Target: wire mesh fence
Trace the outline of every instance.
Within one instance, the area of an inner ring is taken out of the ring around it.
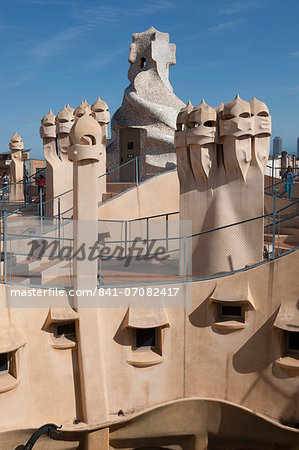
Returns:
[[[129,152],[127,156],[129,159],[125,162],[111,169],[107,173],[107,182],[130,182],[137,185],[147,179],[164,172],[172,170],[176,168],[176,152],[173,146],[168,146],[163,148],[148,152],[138,156],[134,157],[134,155]]]
[[[191,281],[229,274],[271,260],[297,248],[299,239],[298,228],[298,213],[294,213],[292,204],[287,207],[266,215],[191,235],[182,224],[177,213],[154,216],[136,220],[99,220],[96,227],[97,231],[95,250],[99,286],[110,286],[150,284]],[[73,239],[74,222],[56,218],[47,219],[38,217],[5,213],[2,222],[2,255],[3,265],[2,282],[46,287],[58,286],[68,288],[74,284],[74,265],[76,261],[75,255],[79,242]],[[90,236],[86,224],[81,240],[81,244]]]
[[[189,271],[192,275],[192,279],[202,278],[231,273],[246,267],[252,266],[263,261],[264,241],[264,228],[265,216],[248,220],[227,226],[194,235],[190,238],[192,242],[192,267]]]
[[[178,228],[175,220],[171,220],[172,225],[166,227],[168,220],[155,218],[141,221],[98,221],[98,232],[96,242],[96,252],[98,263],[98,275],[99,285],[104,285],[134,284],[142,282],[176,281],[180,279],[180,238],[175,235]],[[53,286],[70,287],[73,283],[74,264],[76,264],[76,249],[89,240],[89,223],[84,223],[84,233],[80,242],[73,239],[74,222],[51,219],[24,216],[15,214],[11,215],[4,214],[3,221],[3,233],[2,249],[4,265],[2,281],[8,283],[49,287]],[[88,249],[94,247],[89,242]],[[86,253],[86,261],[91,255]]]
[[[71,286],[71,265],[61,261],[59,255],[62,248],[73,247],[73,226],[71,222],[51,218],[49,219],[32,216],[17,214],[10,214],[4,213],[2,229],[2,242],[3,268],[2,281],[8,283],[13,283],[25,285],[37,285],[39,286],[56,284],[58,277],[59,285],[64,287]]]
[[[174,148],[170,146],[129,159],[128,161],[104,173],[99,176],[99,192],[102,194],[98,200],[100,206],[104,201],[110,200],[121,193],[139,185],[142,182],[150,178],[165,172],[170,171],[176,168],[176,154]],[[45,199],[45,192],[38,192],[36,184],[39,172],[34,175],[26,178],[16,183],[3,186],[0,190],[0,203],[7,210],[32,215],[32,214],[47,217],[54,217],[71,218],[73,214],[73,189],[70,189],[51,198]],[[18,199],[17,203],[14,201]]]
[[[291,183],[287,183],[285,179],[282,180],[275,183],[273,179],[272,180],[272,181],[269,185],[265,187],[264,191],[265,195],[274,196],[274,194],[278,197],[293,199],[291,198],[296,199],[299,197],[298,195],[297,188],[297,183],[299,179],[299,174],[297,170],[296,171],[295,169],[293,178]],[[290,186],[287,185],[291,185],[291,189],[289,189]]]
[[[16,182],[10,183],[9,181],[9,177],[5,178],[0,187],[0,203],[2,206],[7,204],[11,202],[15,203],[23,203],[28,204],[33,202],[36,197],[38,197],[38,192],[37,181],[40,176],[44,174],[45,169],[41,168],[36,170],[35,174],[30,176],[26,176],[22,179]]]

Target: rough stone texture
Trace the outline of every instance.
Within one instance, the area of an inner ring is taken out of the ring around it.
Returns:
[[[73,186],[74,252],[78,251],[83,245],[90,249],[98,239],[98,210],[99,182],[98,178],[100,162],[105,153],[107,128],[106,121],[110,119],[106,104],[102,116],[97,120],[86,113],[79,117],[70,131],[70,146],[68,150],[68,156],[73,168]],[[108,416],[106,401],[105,385],[103,375],[102,358],[93,358],[93,354],[102,354],[100,332],[102,327],[101,320],[96,313],[96,308],[86,308],[86,297],[74,294],[74,300],[80,319],[78,325],[78,330],[80,337],[78,344],[79,363],[81,367],[80,379],[83,419],[85,423],[99,423],[106,420]],[[73,280],[74,292],[81,292],[85,289],[95,290],[97,285],[97,259],[75,258],[73,266]],[[101,448],[96,434],[92,434],[84,448],[89,450]],[[96,385],[90,374],[97,373],[97,380]],[[96,407],[101,404],[101,408]]]
[[[23,176],[23,171],[22,150],[24,149],[24,145],[21,137],[15,132],[10,141],[9,147],[11,151],[11,155],[12,161],[10,168],[10,182],[13,183],[11,190],[11,201],[22,201],[23,197],[23,187],[22,183],[14,184],[22,180]]]
[[[270,150],[271,120],[267,106],[254,98],[248,103],[237,96],[233,101],[214,109],[203,102],[194,109],[190,102],[178,115],[175,141],[178,163],[178,172],[180,183],[180,218],[184,220],[192,220],[192,230],[194,234],[246,220],[264,214],[264,174]],[[223,229],[217,232],[194,237],[192,241],[192,275],[231,271],[262,260],[263,242],[263,218],[254,222],[237,225],[233,229]]]
[[[91,107],[91,114],[98,123],[102,129],[103,139],[105,139],[104,144],[106,148],[106,140],[108,129],[107,131],[107,126],[110,120],[110,114],[108,111],[108,106],[106,102],[102,100],[98,97]],[[107,170],[106,151],[102,151],[102,156],[99,163],[99,192],[102,193],[106,192],[106,175],[105,174]],[[102,200],[101,198],[98,200]]]
[[[72,202],[73,204],[72,192],[62,195],[67,191],[71,190],[73,181],[72,176],[72,166],[67,157],[67,149],[69,145],[69,131],[74,121],[73,114],[73,109],[68,106],[61,109],[56,118],[51,110],[41,121],[40,135],[43,140],[43,148],[46,161],[46,204],[45,212],[48,217],[57,215],[59,211],[58,196],[60,196],[60,212],[64,214],[69,218],[72,214]]]
[[[175,44],[169,43],[169,34],[160,32],[152,27],[145,32],[133,34],[129,57],[130,67],[128,73],[130,84],[125,91],[122,105],[116,112],[112,118],[111,124],[112,134],[112,142],[108,148],[108,168],[119,164],[119,155],[120,143],[119,134],[122,127],[144,128],[147,132],[146,144],[141,150],[141,154],[173,146],[175,125],[178,112],[184,106],[183,102],[176,97],[169,81],[169,66],[176,64],[175,53]]]
[[[66,217],[71,217],[73,213],[73,174],[72,165],[68,158],[68,150],[70,146],[70,142],[69,133],[74,123],[84,116],[92,116],[97,121],[101,128],[104,141],[102,145],[106,145],[107,127],[110,117],[107,104],[98,97],[98,98],[91,107],[84,99],[75,110],[68,105],[66,106],[58,113],[56,119],[51,109],[41,122],[40,135],[43,140],[44,154],[47,163],[46,174],[46,215],[50,217],[55,216],[58,212],[58,196],[60,199],[60,211]],[[106,193],[106,176],[100,176],[106,173],[106,152],[103,152],[99,165],[99,196],[98,201],[102,200],[102,193]],[[59,148],[59,155],[57,150]]]

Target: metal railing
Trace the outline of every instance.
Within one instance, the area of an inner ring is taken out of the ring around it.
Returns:
[[[98,227],[98,275],[101,287],[126,286],[145,284],[189,282],[227,275],[271,261],[298,248],[297,238],[293,236],[293,242],[289,243],[284,234],[286,228],[298,227],[298,214],[292,210],[294,203],[277,210],[275,204],[271,213],[193,234],[181,234],[180,222],[175,219],[175,213],[152,216],[141,219],[124,221],[100,220]],[[31,286],[71,288],[73,281],[73,259],[65,260],[62,256],[66,247],[71,253],[74,247],[72,222],[45,219],[42,227],[39,218],[34,218],[35,230],[26,223],[18,229],[18,224],[10,213],[4,211],[2,223],[3,257],[4,264],[2,282],[10,284],[26,284]],[[46,242],[46,250],[41,257],[27,258],[32,240],[39,242]],[[155,259],[158,249],[163,247],[163,260]],[[106,248],[109,257],[102,256],[99,249]],[[143,247],[142,259],[138,259],[138,250]],[[261,241],[255,239],[259,234]]]
[[[150,152],[132,159],[116,167],[109,170],[98,177],[100,181],[105,176],[107,183],[117,182],[129,185],[121,192],[112,193],[108,201],[115,197],[124,193],[137,186],[148,179],[166,172],[174,170],[176,166],[174,162],[167,161],[167,155],[171,154],[175,155],[174,147],[170,146],[156,151]],[[70,207],[66,210],[61,206],[67,197],[72,195],[73,189],[70,189],[52,198],[45,200],[38,198],[35,200],[35,204],[21,204],[14,208],[13,212],[22,212],[32,214],[32,208],[36,208],[36,215],[51,217],[57,217],[59,213],[61,216],[70,218],[72,215],[72,208]],[[156,159],[158,160],[161,155],[165,155],[165,166],[159,165],[154,165]],[[57,211],[55,214],[46,214],[47,206],[53,206],[50,209]],[[104,203],[101,199],[98,204],[99,206]],[[9,203],[9,197],[6,196],[7,203]],[[60,203],[60,210],[58,211],[58,203]],[[9,209],[2,204],[2,208]],[[30,177],[37,177],[36,174]],[[22,181],[16,183],[22,183]]]
[[[285,185],[286,181],[287,180],[282,180],[275,183],[274,182],[274,175],[272,170],[271,179],[271,183],[270,185],[265,187],[264,191],[266,195],[274,196],[273,195],[275,187],[277,190],[279,186]],[[299,168],[293,168],[292,170],[298,171],[297,172],[294,176],[293,180],[294,182],[298,180],[299,174]],[[267,166],[265,167],[272,168],[271,166]]]
[[[148,179],[157,175],[175,170],[176,165],[172,162],[165,162],[165,167],[159,166],[154,166],[152,159],[158,158],[162,155],[175,154],[173,147],[166,147],[166,148],[139,156],[130,160],[125,163],[110,170],[99,176],[99,179],[106,177],[108,183],[115,180],[128,186],[121,192],[112,192],[105,201],[99,201],[98,206],[110,201],[114,198],[127,192]],[[14,212],[22,212],[25,214],[41,216],[54,218],[60,216],[70,218],[72,217],[72,208],[70,205],[66,210],[61,206],[67,196],[72,196],[73,189],[70,189],[48,200],[43,200],[39,197],[29,204],[23,204],[19,205],[13,209],[9,208],[8,205],[2,205],[2,208],[10,209]],[[273,196],[273,192],[275,188],[282,186],[285,182],[284,180],[274,183],[272,179],[272,184],[265,187],[265,195]],[[53,209],[58,212],[51,214],[47,214],[46,210],[51,204]],[[36,177],[38,172],[30,177],[31,181]],[[299,178],[299,173],[295,176],[295,180]],[[9,203],[9,196],[6,196],[7,203]],[[10,192],[12,184],[6,191]],[[23,180],[14,184],[23,183]],[[72,203],[72,197],[69,203]],[[153,167],[156,167],[155,172]],[[168,159],[166,155],[165,160]],[[44,169],[40,169],[42,172]]]
[[[128,252],[136,236],[140,237],[144,242],[147,256],[152,256],[153,248],[150,243],[155,239],[155,246],[164,244],[165,252],[171,264],[162,271],[156,274],[156,282],[164,277],[165,280],[190,281],[233,273],[238,270],[243,270],[276,258],[297,248],[297,240],[290,245],[285,241],[284,230],[297,226],[298,214],[298,199],[278,210],[276,206],[277,186],[285,182],[283,180],[265,188],[265,192],[271,188],[273,199],[273,212],[261,216],[194,234],[181,235],[178,221],[174,220],[180,213],[174,212],[127,220],[117,220],[99,219],[99,226],[98,242],[100,246],[109,246],[113,250],[118,246],[124,249],[124,258],[128,256]],[[39,200],[37,215],[31,214],[25,214],[21,207],[11,212],[3,209],[2,228],[2,236],[3,246],[2,259],[4,263],[2,282],[9,283],[23,276],[18,273],[14,275],[14,268],[20,258],[25,258],[27,254],[24,248],[31,239],[57,241],[57,256],[66,242],[73,247],[72,230],[72,218],[65,218],[61,212],[60,205],[62,195],[66,195],[73,190],[69,190],[56,198],[58,206],[58,213],[52,217],[46,217],[45,212],[46,204],[53,199],[43,202],[41,192]],[[219,268],[215,262],[211,265],[214,269],[205,270],[206,260],[209,246],[207,241],[219,242],[215,247],[215,255],[222,242],[229,241],[230,236],[235,236],[239,233],[237,241],[242,243],[238,253],[245,253],[243,260],[236,255],[236,266],[231,255],[224,255],[227,262],[225,266]],[[120,266],[117,256],[110,258],[108,263],[99,258],[99,274],[101,279],[117,285],[128,276],[128,270]],[[256,261],[256,257],[250,254],[246,243],[255,228],[260,232],[262,225],[264,232],[264,255],[260,261]],[[20,218],[25,217],[34,222],[35,231],[26,233],[25,227],[18,233],[13,233],[8,225],[14,215]],[[140,170],[139,159],[135,159],[107,172],[99,177],[107,176],[116,171],[131,164],[135,163],[135,186],[145,180],[147,175]],[[149,273],[153,269],[152,264],[144,264],[134,268],[133,273],[141,283],[140,268]],[[53,264],[53,270],[49,272],[52,279],[58,277],[61,264]],[[72,286],[72,265],[67,266],[68,280],[64,287]],[[156,221],[160,221],[159,234],[154,232]],[[110,277],[118,271],[120,274],[116,280]],[[47,262],[48,254],[43,254],[43,262]],[[199,254],[203,255],[195,258],[190,262],[190,257]],[[37,286],[48,286],[42,280]],[[24,242],[23,251],[20,250],[20,241]],[[39,279],[34,270],[33,281]],[[110,271],[110,275],[105,277],[101,274]],[[143,276],[143,282],[148,282],[148,277]],[[32,281],[28,275],[27,280],[32,286]],[[234,267],[244,266],[239,269]],[[25,270],[29,269],[30,263]]]
[[[36,173],[22,179],[16,182],[7,184],[8,185],[2,185],[0,188],[0,205],[3,205],[3,203],[9,203],[11,200],[10,195],[11,197],[11,192],[13,191],[14,187],[21,185],[23,188],[24,202],[27,203],[31,203],[32,201],[32,196],[30,192],[30,187],[36,183],[36,179],[40,173],[44,172],[46,168],[41,168],[36,170]]]

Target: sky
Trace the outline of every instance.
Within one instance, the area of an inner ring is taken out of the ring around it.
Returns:
[[[129,48],[132,33],[143,32],[151,26],[170,34],[170,42],[176,44],[176,65],[170,68],[170,80],[176,95],[185,103],[190,99],[193,105],[199,104],[202,98],[213,107],[232,100],[237,93],[248,102],[254,96],[267,103],[272,117],[272,136],[282,136],[283,149],[295,153],[299,128],[299,0],[195,0],[191,2],[174,0],[0,0],[0,51],[1,59],[0,82],[1,101],[0,118],[0,153],[7,151],[9,140],[16,130],[21,136],[26,148],[31,148],[31,158],[43,158],[42,141],[39,136],[40,120],[51,108],[55,115],[67,103],[76,108],[85,98],[91,105],[99,95],[108,103],[111,116],[121,104],[124,90],[129,84],[127,77]]]

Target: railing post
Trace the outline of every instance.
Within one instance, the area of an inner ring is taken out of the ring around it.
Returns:
[[[187,276],[186,259],[186,236],[184,236],[183,239],[183,281],[186,282],[187,280]]]
[[[7,283],[7,214],[6,210],[4,210],[3,215],[3,232],[4,250],[4,283]]]
[[[166,214],[166,251],[168,251],[168,230],[169,232],[168,227],[168,214]]]
[[[278,189],[274,188],[273,195],[273,217],[272,234],[272,260],[275,259],[275,231],[276,213],[276,200],[277,190]]]
[[[102,273],[102,264],[100,252],[99,253],[99,266],[98,271],[99,269],[98,280],[98,285],[97,287],[99,288],[104,285],[104,283]],[[101,244],[101,241],[100,242]]]
[[[273,154],[272,163],[272,194],[273,196],[273,191],[274,175],[274,169],[275,161],[275,157]]]
[[[58,198],[58,250],[59,254],[58,255],[60,254],[60,249],[61,233],[61,217],[60,202],[60,198]]]
[[[127,256],[127,220],[125,220],[125,256]]]
[[[279,255],[280,251],[279,253],[280,238],[280,211],[279,211],[278,226],[278,257]]]
[[[139,157],[136,157],[135,160],[136,177],[136,184],[138,187],[139,183],[139,176],[138,165],[138,161]]]
[[[148,255],[149,245],[149,219],[147,216],[146,221],[146,235],[147,249],[147,253]]]
[[[41,235],[43,232],[43,212],[42,197],[42,188],[40,191],[40,217],[41,231]]]

